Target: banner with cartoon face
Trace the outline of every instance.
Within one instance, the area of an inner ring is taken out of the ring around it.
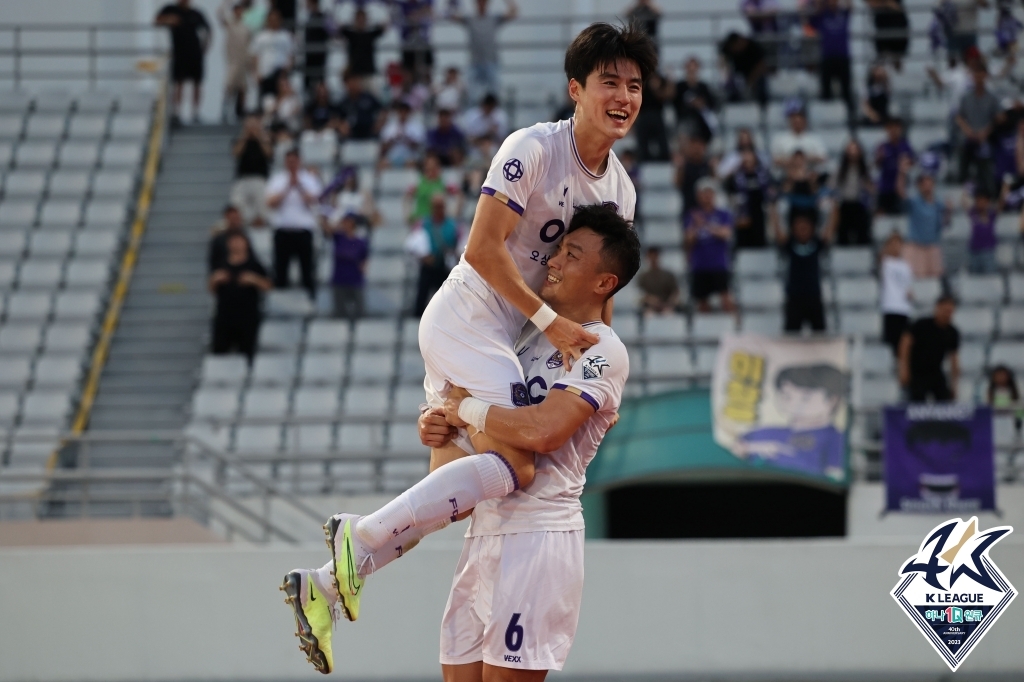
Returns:
[[[886,491],[886,510],[893,511],[936,513],[966,513],[995,509],[995,479],[992,412],[990,407],[959,404],[922,404],[885,408],[884,453]]]
[[[712,405],[715,441],[736,456],[750,462],[794,472],[825,477],[836,483],[846,483],[846,445],[848,382],[847,342],[841,338],[812,340],[773,338],[756,335],[726,335],[720,342],[712,384]]]

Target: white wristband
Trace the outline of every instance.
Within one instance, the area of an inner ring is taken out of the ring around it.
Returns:
[[[558,316],[547,304],[543,304],[530,319],[541,332],[544,332],[557,317]]]
[[[484,433],[487,413],[492,404],[472,397],[467,397],[461,402],[458,412],[459,417],[468,424],[480,432]]]

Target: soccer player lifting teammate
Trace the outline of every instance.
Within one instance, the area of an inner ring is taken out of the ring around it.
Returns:
[[[572,263],[581,254],[559,249],[577,206],[605,205],[627,221],[633,218],[636,196],[629,178],[610,147],[627,134],[639,111],[643,82],[656,67],[656,50],[647,36],[636,28],[593,24],[578,35],[566,53],[565,68],[576,109],[572,120],[538,124],[509,135],[491,163],[463,258],[425,310],[420,327],[420,347],[425,359],[427,403],[434,409],[443,406],[453,386],[465,389],[472,398],[460,401],[461,429],[453,441],[431,449],[431,475],[378,511],[365,517],[339,513],[325,525],[334,558],[319,571],[292,571],[283,585],[295,609],[303,644],[317,668],[328,673],[333,666],[330,651],[330,618],[309,594],[324,594],[350,620],[357,619],[363,578],[411,548],[424,535],[439,530],[483,502],[532,485],[536,471],[535,453],[559,446],[571,433],[524,441],[501,428],[492,435],[487,415],[497,407],[507,425],[516,422],[502,408],[526,408],[540,396],[529,387],[515,346],[526,320],[565,361],[563,371],[601,343],[601,337],[574,319],[557,313],[535,293],[543,286],[557,288],[562,282],[549,261],[555,255]],[[554,391],[544,410],[558,413],[558,422],[581,425],[604,405],[575,390]],[[572,372],[602,376],[601,362],[589,355],[572,367]],[[605,322],[609,318],[610,298],[619,283],[603,296]],[[615,273],[623,286],[633,274]]]

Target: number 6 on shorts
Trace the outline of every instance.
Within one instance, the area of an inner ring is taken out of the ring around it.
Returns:
[[[524,631],[523,626],[517,624],[522,614],[514,612],[505,633],[505,643],[508,650],[514,652],[518,651],[522,646],[524,635]]]

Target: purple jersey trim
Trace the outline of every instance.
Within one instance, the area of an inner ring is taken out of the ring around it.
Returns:
[[[501,454],[494,451],[488,451],[484,454],[491,454],[497,457],[507,468],[510,473],[514,486],[513,492],[520,490],[520,484],[516,472],[512,466]]]
[[[524,212],[524,208],[519,205],[505,194],[492,188],[484,186],[481,190],[481,194],[485,194],[490,195],[499,200],[521,216]]]
[[[570,386],[561,383],[557,383],[553,385],[552,389],[559,389],[567,391],[580,397],[589,403],[595,411],[599,410],[600,406],[597,400],[584,391],[574,386]]]

